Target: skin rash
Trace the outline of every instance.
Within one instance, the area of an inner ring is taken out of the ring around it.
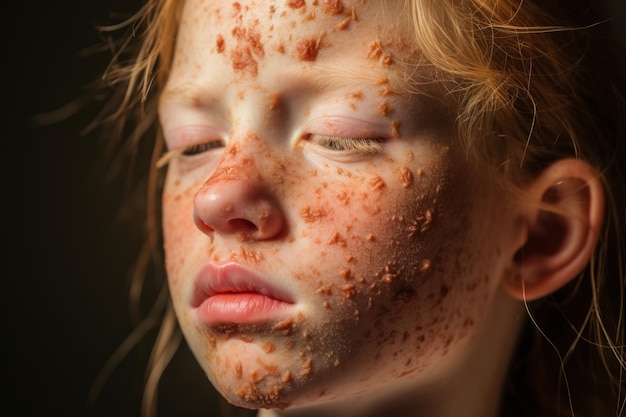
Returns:
[[[379,2],[335,1],[271,3],[246,1],[232,3],[202,0],[186,1],[171,73],[160,103],[160,117],[168,148],[182,150],[214,141],[218,146],[203,152],[182,152],[170,160],[163,200],[166,263],[174,306],[187,342],[215,387],[232,403],[247,408],[286,408],[353,400],[380,391],[380,387],[422,386],[448,377],[460,363],[490,312],[503,268],[502,247],[505,208],[478,169],[469,165],[454,140],[453,117],[437,97],[440,93],[432,86],[422,94],[403,93],[406,73],[428,76],[424,69],[410,67],[397,57],[416,53],[409,49],[410,30],[392,18],[400,12],[389,5],[382,14]],[[206,263],[218,265],[235,262],[247,267],[292,298],[293,308],[279,318],[252,323],[223,323],[208,325],[199,321],[191,302],[194,277]],[[325,137],[369,138],[369,147],[343,149]],[[337,28],[348,17],[351,24]]]

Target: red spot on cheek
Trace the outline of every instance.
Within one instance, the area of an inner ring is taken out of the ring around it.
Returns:
[[[342,0],[324,0],[324,12],[331,15],[335,15],[343,13],[344,9],[344,7],[341,1]]]
[[[327,216],[326,210],[320,207],[304,207],[300,212],[300,214],[306,223],[314,222],[318,220]]]
[[[296,46],[298,54],[299,59],[303,61],[314,61],[317,57],[320,47],[321,42],[321,38],[314,38],[304,39],[299,41]]]
[[[239,13],[241,10],[241,6],[239,2],[234,2],[232,6],[233,6],[233,13]]]
[[[305,1],[303,0],[288,0],[287,2],[287,6],[294,9],[298,9],[305,6]]]
[[[222,35],[218,35],[217,38],[216,42],[217,50],[218,53],[222,53],[225,49],[225,43],[224,39]]]
[[[252,75],[258,75],[258,65],[256,61],[253,57],[250,48],[238,48],[240,49],[233,50],[231,54],[232,65],[234,70],[237,72],[244,70],[246,70]]]

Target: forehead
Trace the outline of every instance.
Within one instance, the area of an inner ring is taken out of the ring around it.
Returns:
[[[410,17],[403,0],[382,1],[352,0],[280,0],[274,1],[252,0],[231,1],[203,0],[186,0],[184,7],[171,72],[172,76],[180,75],[189,80],[212,74],[213,80],[244,80],[261,82],[280,79],[281,72],[287,69],[305,74],[311,83],[334,77],[324,77],[331,74],[338,78],[360,76],[375,82],[383,76],[389,77],[392,83],[404,73],[409,59],[418,56],[410,36]]]

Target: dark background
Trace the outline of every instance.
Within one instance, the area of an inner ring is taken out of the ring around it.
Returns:
[[[125,217],[122,200],[129,194],[121,177],[110,182],[104,180],[108,165],[102,158],[102,139],[97,135],[80,133],[96,115],[97,105],[87,105],[72,114],[71,103],[86,92],[85,88],[103,72],[110,59],[110,53],[93,53],[93,47],[103,42],[95,26],[119,21],[121,16],[138,8],[139,0],[46,0],[13,5],[4,15],[2,62],[3,97],[2,172],[2,257],[5,270],[2,280],[3,333],[0,337],[3,361],[0,416],[138,416],[145,369],[150,342],[132,351],[111,376],[93,407],[87,408],[87,395],[101,367],[134,327],[129,310],[128,295],[131,269],[139,251],[141,226]],[[159,407],[161,416],[217,416],[217,397],[187,350],[183,348],[165,375]],[[56,123],[40,125],[41,115],[55,115],[60,108],[65,118],[51,117]]]
[[[134,350],[113,374],[90,412],[86,407],[87,395],[98,372],[109,356],[133,329],[128,306],[129,273],[139,249],[139,227],[120,215],[125,192],[120,179],[105,184],[99,139],[95,134],[81,135],[81,131],[95,115],[96,107],[87,106],[65,120],[50,125],[36,126],[35,117],[61,108],[83,94],[83,87],[102,74],[110,57],[107,53],[91,55],[83,52],[101,41],[94,25],[114,21],[108,12],[129,12],[138,8],[139,0],[50,0],[11,6],[4,16],[2,62],[3,97],[2,174],[3,265],[7,266],[2,281],[4,333],[1,337],[3,363],[0,414],[14,416],[138,416],[147,348]],[[218,400],[188,351],[184,347],[174,358],[174,364],[166,372],[160,398],[160,416],[217,416]],[[623,0],[613,0],[621,9],[616,26],[626,34]]]

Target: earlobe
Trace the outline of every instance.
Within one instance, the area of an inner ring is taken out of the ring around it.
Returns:
[[[593,254],[598,238],[604,215],[604,191],[597,172],[586,162],[574,159],[562,159],[549,166],[532,182],[526,188],[527,199],[523,203],[526,208],[525,225],[527,238],[511,260],[512,265],[511,272],[503,281],[504,287],[513,297],[529,301],[543,297],[561,288],[582,272]]]

